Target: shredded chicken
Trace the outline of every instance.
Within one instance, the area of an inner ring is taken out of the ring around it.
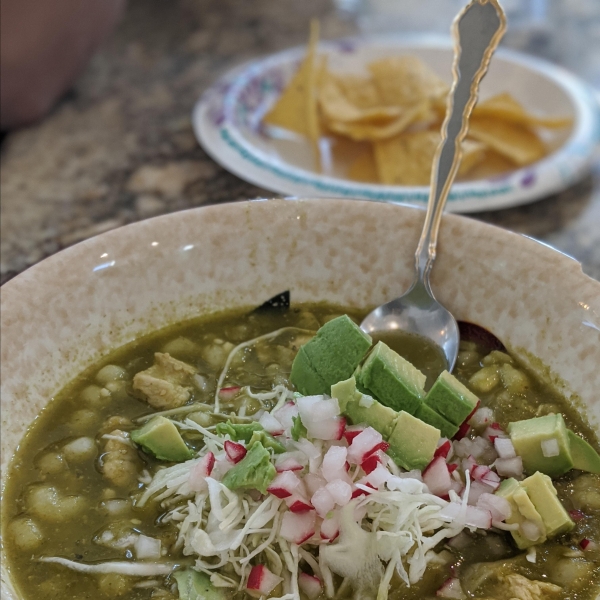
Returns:
[[[106,479],[112,484],[117,487],[131,487],[137,480],[138,474],[138,470],[141,465],[136,449],[132,445],[125,433],[119,429],[115,429],[106,435],[105,453],[102,458],[102,472]]]
[[[155,364],[150,368],[135,375],[133,381],[133,389],[142,393],[152,407],[161,410],[175,408],[182,406],[189,400],[191,392],[192,378],[197,372],[195,368],[183,362],[173,358],[167,353],[155,353]]]
[[[531,580],[519,574],[514,573],[500,577],[500,582],[507,598],[511,600],[548,600],[562,591],[561,587],[553,584],[536,580]]]

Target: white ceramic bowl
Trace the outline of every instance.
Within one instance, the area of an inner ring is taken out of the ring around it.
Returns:
[[[268,200],[214,206],[167,215],[111,231],[56,254],[13,279],[2,287],[1,452],[2,486],[10,458],[26,429],[53,396],[82,370],[113,349],[157,328],[204,313],[258,304],[284,290],[291,290],[292,302],[327,301],[350,307],[369,308],[404,292],[412,276],[413,253],[425,212],[415,208],[357,201]],[[595,426],[600,428],[600,284],[583,274],[577,262],[531,239],[461,217],[449,215],[443,218],[438,257],[431,282],[437,296],[458,318],[486,327],[542,376],[553,378]],[[16,599],[4,559],[2,563],[2,598]]]
[[[194,109],[193,123],[197,138],[209,154],[218,162],[241,178],[276,192],[300,197],[312,195],[362,199],[425,205],[430,191],[426,186],[393,186],[355,182],[345,178],[344,169],[335,164],[323,173],[316,173],[311,145],[303,138],[274,139],[265,135],[260,126],[262,117],[279,95],[281,89],[292,77],[306,51],[304,46],[255,60],[229,72],[204,93]],[[600,110],[597,97],[590,86],[563,68],[531,56],[501,48],[495,54],[481,86],[480,97],[484,99],[502,92],[509,92],[531,112],[542,115],[573,117],[573,128],[546,132],[551,154],[534,164],[491,178],[455,183],[447,204],[447,212],[475,212],[524,204],[564,189],[580,178],[589,169],[595,148],[600,140]],[[444,80],[450,84],[453,52],[451,39],[423,35],[405,36],[389,35],[338,40],[320,44],[319,50],[328,56],[330,68],[337,72],[366,73],[366,65],[382,57],[407,54],[419,57]]]

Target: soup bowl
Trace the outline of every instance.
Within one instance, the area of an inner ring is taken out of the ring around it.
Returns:
[[[13,279],[2,288],[2,402],[1,465],[3,490],[10,459],[27,429],[47,403],[70,380],[109,351],[147,333],[185,319],[234,308],[255,306],[285,290],[290,290],[292,303],[322,301],[366,310],[404,293],[413,274],[413,254],[425,212],[413,207],[344,200],[297,199],[253,201],[207,207],[163,216],[108,232],[56,254]],[[479,325],[494,333],[523,362],[562,391],[596,429],[600,429],[600,284],[583,274],[578,262],[534,240],[462,217],[446,215],[442,222],[437,261],[431,278],[435,295],[459,319]],[[19,599],[12,585],[6,561],[2,559],[2,598]]]

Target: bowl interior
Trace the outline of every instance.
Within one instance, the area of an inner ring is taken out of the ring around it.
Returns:
[[[421,209],[370,202],[318,199],[254,201],[202,208],[151,219],[98,236],[51,257],[4,285],[2,292],[2,407],[1,464],[3,483],[8,463],[25,430],[53,395],[82,370],[113,349],[144,334],[177,321],[228,308],[253,306],[289,288],[293,302],[324,301],[363,309],[383,303],[404,292],[412,276],[413,253],[424,214]],[[437,296],[458,318],[486,327],[543,377],[551,378],[593,423],[600,428],[600,370],[600,284],[583,275],[577,262],[530,239],[465,218],[450,215],[443,218],[437,259],[431,283]],[[2,597],[16,599],[3,561]]]

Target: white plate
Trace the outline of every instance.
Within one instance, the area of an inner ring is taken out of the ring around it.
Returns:
[[[312,195],[366,199],[378,201],[424,204],[428,197],[428,188],[421,186],[390,186],[352,182],[333,170],[325,175],[314,171],[311,148],[305,139],[272,139],[261,129],[261,119],[294,73],[305,52],[301,46],[241,66],[229,72],[204,94],[193,109],[193,122],[196,136],[206,151],[220,164],[243,179],[276,192],[294,196]],[[548,142],[553,151],[540,162],[495,178],[455,183],[446,209],[455,212],[474,212],[524,204],[566,188],[584,175],[590,166],[596,144],[600,138],[600,109],[592,88],[564,69],[541,60],[502,48],[495,55],[481,86],[481,99],[507,90],[528,109],[541,115],[574,117],[573,129],[549,133]],[[384,56],[406,54],[418,55],[447,82],[451,81],[452,46],[449,39],[437,37],[407,37],[387,36],[374,38],[355,38],[322,43],[319,51],[327,53],[332,70],[358,72],[371,61]]]

